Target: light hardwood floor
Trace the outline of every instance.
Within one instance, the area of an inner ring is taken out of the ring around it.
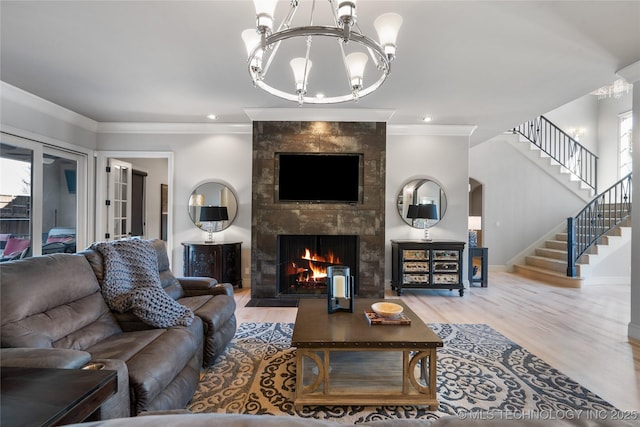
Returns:
[[[466,290],[463,298],[459,297],[457,292],[443,291],[406,290],[401,299],[427,323],[485,323],[528,350],[621,410],[640,410],[640,343],[628,341],[627,328],[630,317],[630,285],[595,285],[574,289],[556,287],[527,279],[511,273],[491,272],[489,276],[489,286],[485,288],[475,287]],[[235,289],[238,322],[294,322],[298,308],[249,308],[244,306],[251,300],[250,288]],[[385,298],[398,298],[391,289],[387,289]]]

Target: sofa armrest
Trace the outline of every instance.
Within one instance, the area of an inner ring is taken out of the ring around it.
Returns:
[[[215,295],[225,294],[233,297],[233,286],[228,283],[218,283],[216,279],[205,277],[181,277],[177,278],[184,290],[186,296]]]
[[[0,351],[0,366],[7,367],[57,368],[66,369],[77,369],[81,368],[91,360],[91,354],[85,351],[57,348],[2,348]]]

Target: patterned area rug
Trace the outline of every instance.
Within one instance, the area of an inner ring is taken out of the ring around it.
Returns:
[[[203,373],[199,387],[188,407],[192,412],[202,413],[207,412],[284,415],[331,420],[342,423],[356,423],[384,419],[421,418],[437,418],[445,414],[454,415],[476,410],[506,411],[520,413],[550,412],[555,413],[576,410],[592,411],[615,410],[611,405],[485,324],[428,324],[444,341],[444,348],[438,349],[437,368],[437,393],[440,404],[437,412],[416,406],[311,406],[298,409],[293,406],[295,387],[295,348],[290,348],[293,323],[242,323],[227,351],[214,366]]]

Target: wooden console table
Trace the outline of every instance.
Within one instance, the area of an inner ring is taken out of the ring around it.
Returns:
[[[117,372],[112,370],[55,369],[43,368],[2,367],[0,389],[0,423],[3,427],[22,426],[55,426],[82,422],[91,416],[103,402],[117,391]]]
[[[391,240],[392,248],[392,264],[391,287],[396,291],[398,296],[402,295],[403,289],[441,289],[458,290],[460,296],[464,296],[463,269],[463,252],[466,242],[450,241],[398,240]]]
[[[184,247],[183,260],[183,268],[185,276],[197,276],[210,277],[215,279],[220,283],[229,283],[242,289],[241,252],[241,248],[242,242],[220,242],[208,243],[200,241],[201,242],[181,242]]]

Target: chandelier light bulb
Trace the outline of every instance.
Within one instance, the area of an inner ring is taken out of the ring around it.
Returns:
[[[243,40],[247,51],[247,55],[250,59],[253,52],[260,44],[261,40],[261,36],[257,32],[255,28],[245,30],[240,34]],[[253,74],[257,74],[261,71],[262,65],[262,60],[263,48],[258,48],[254,56],[251,60],[251,69]]]
[[[274,13],[277,0],[253,0],[256,12],[257,25],[258,29],[262,32],[266,32],[270,33],[273,27]]]
[[[247,56],[250,56],[253,51],[258,45],[260,43],[261,37],[254,28],[244,30],[241,34],[241,36],[245,44],[247,52]]]
[[[349,27],[355,24],[357,18],[356,15],[356,0],[343,0],[338,3],[338,15],[339,19],[344,25]]]
[[[312,62],[308,61],[304,58],[300,57],[301,58],[295,58],[290,61],[290,65],[292,69],[294,74],[294,78],[296,86],[296,92],[299,94],[304,94],[306,91],[306,84],[309,72],[312,66]]]
[[[368,55],[362,52],[355,52],[346,56],[346,61],[350,76],[351,84],[353,90],[358,90],[362,87],[365,67],[367,63],[368,59]]]
[[[397,35],[404,19],[398,13],[387,13],[379,16],[374,22],[374,26],[378,34],[380,44],[384,49],[389,58],[392,59],[395,57]]]

